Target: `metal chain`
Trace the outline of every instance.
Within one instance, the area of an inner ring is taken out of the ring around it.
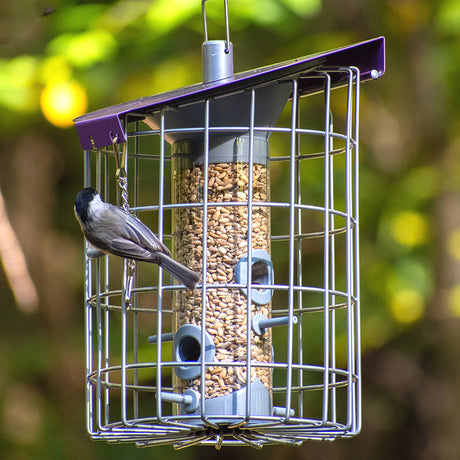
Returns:
[[[117,145],[117,136],[112,141],[116,164],[117,168],[116,173],[116,178],[121,191],[122,206],[125,211],[131,213],[131,209],[129,204],[128,185],[128,177],[126,169],[127,151],[127,145],[125,145],[121,159],[121,161]],[[131,298],[136,266],[135,260],[131,259],[125,259],[126,261],[124,276],[125,306],[129,307],[131,304]]]
[[[122,205],[123,209],[127,211],[127,212],[131,212],[131,211],[128,200],[128,184],[127,177],[121,175],[116,178],[121,189],[121,196],[123,204]]]

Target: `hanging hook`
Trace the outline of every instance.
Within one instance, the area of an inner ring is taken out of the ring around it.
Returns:
[[[112,140],[113,149],[115,157],[116,165],[117,169],[116,172],[116,176],[117,178],[126,176],[126,159],[127,155],[126,154],[127,150],[125,149],[124,149],[120,159],[120,155],[117,144],[118,138],[118,136],[115,136]]]
[[[112,140],[113,149],[115,158],[116,166],[116,178],[121,189],[121,195],[123,203],[123,208],[128,212],[130,212],[130,208],[128,200],[128,186],[126,166],[127,154],[127,147],[126,143],[120,158],[120,153],[118,149],[117,142],[118,137],[116,135]]]
[[[229,27],[228,4],[228,0],[224,0],[225,27],[226,31],[226,41],[225,52],[227,55],[230,51],[230,38]],[[204,41],[207,42],[208,40],[208,34],[206,14],[206,9],[205,4],[207,0],[202,0],[202,13],[203,23]]]

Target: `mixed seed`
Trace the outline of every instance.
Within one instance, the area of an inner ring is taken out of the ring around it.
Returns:
[[[247,298],[238,288],[233,287],[235,266],[248,250],[248,223],[249,169],[248,163],[219,163],[209,165],[207,194],[206,245],[206,297],[205,314],[206,330],[213,340],[216,348],[215,365],[207,368],[205,378],[205,398],[212,398],[228,394],[246,385],[247,379],[245,366],[248,356],[248,334],[250,338],[251,381],[258,377],[271,392],[272,370],[262,365],[258,367],[254,362],[271,363],[272,353],[271,332],[267,331],[262,337],[252,333],[250,321],[248,333],[248,314],[250,318],[258,313],[263,313],[268,319],[271,315],[271,305],[251,305],[248,312]],[[175,203],[191,203],[190,207],[182,207],[175,211],[174,258],[197,272],[203,272],[203,228],[204,170],[202,165],[175,169],[174,177]],[[256,204],[268,201],[269,172],[265,165],[254,164],[252,171],[253,195],[251,245],[253,249],[262,249],[270,253],[270,207]],[[202,290],[198,288],[193,291],[179,291],[175,298],[176,319],[175,330],[185,324],[202,325]],[[176,391],[181,392],[190,387],[200,392],[200,377],[191,381],[177,379]]]

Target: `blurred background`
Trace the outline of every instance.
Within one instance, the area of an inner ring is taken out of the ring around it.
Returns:
[[[84,404],[83,239],[73,215],[73,199],[83,183],[83,155],[71,119],[89,111],[201,81],[202,20],[199,0],[82,0],[8,0],[0,3],[0,293],[0,458],[7,460],[94,458],[156,459],[172,454],[175,458],[278,459],[297,457],[301,459],[457,459],[460,455],[460,346],[460,3],[456,0],[229,0],[230,28],[236,72],[254,68],[380,36],[386,36],[387,73],[379,80],[362,85],[361,99],[361,231],[363,370],[363,431],[357,438],[332,442],[306,442],[300,448],[264,447],[261,452],[246,447],[221,449],[195,447],[175,452],[169,446],[143,449],[91,441],[86,434]],[[210,38],[224,38],[223,1],[211,0],[207,7]]]

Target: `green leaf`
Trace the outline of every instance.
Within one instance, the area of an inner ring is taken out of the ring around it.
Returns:
[[[50,54],[59,55],[63,55],[73,66],[86,68],[96,63],[108,60],[116,51],[118,46],[116,41],[112,34],[105,30],[100,29],[96,29],[76,34],[64,34],[60,35],[48,45],[47,50]]]

